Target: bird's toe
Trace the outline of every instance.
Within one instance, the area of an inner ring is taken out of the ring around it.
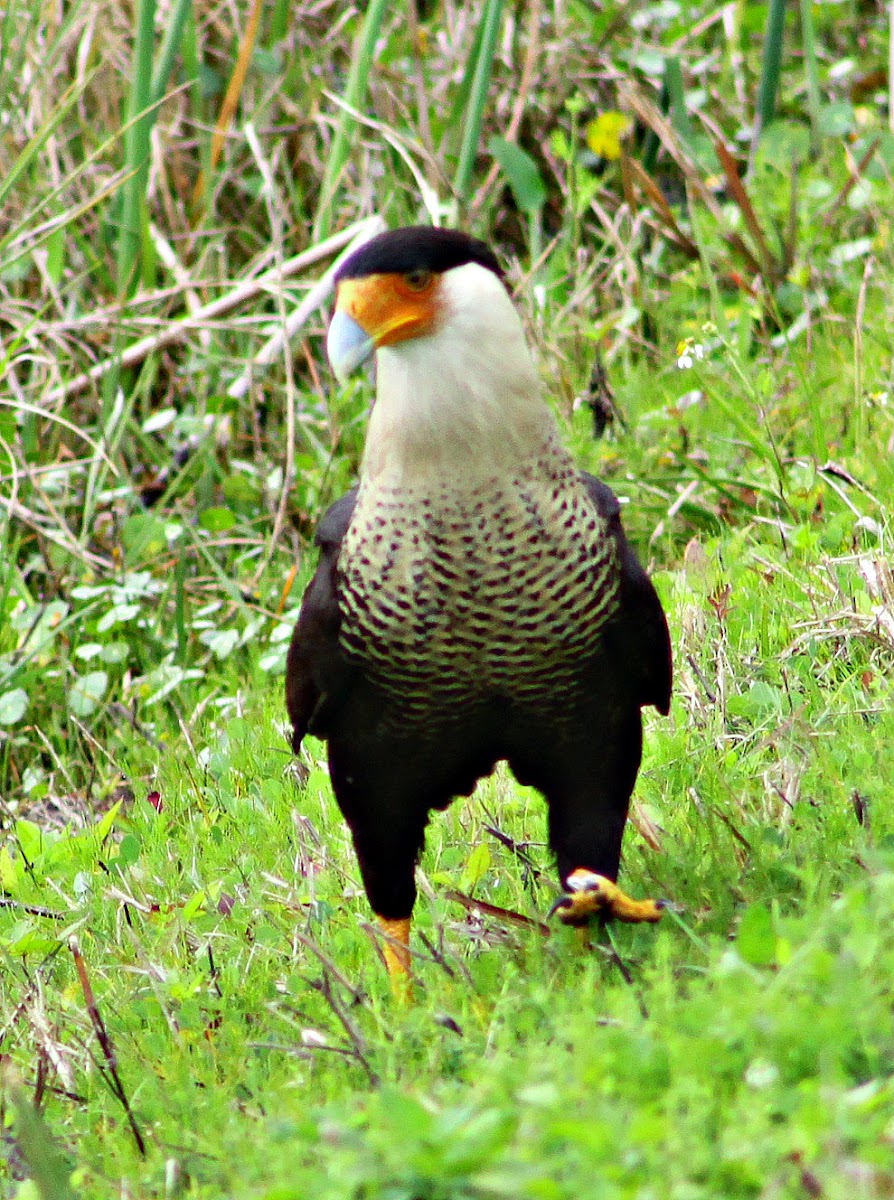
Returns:
[[[660,921],[665,902],[651,899],[636,900],[628,896],[616,883],[604,876],[584,868],[579,868],[570,873],[567,880],[567,891],[554,905],[550,915],[556,914],[563,923],[571,925],[583,925],[596,915],[631,923]]]

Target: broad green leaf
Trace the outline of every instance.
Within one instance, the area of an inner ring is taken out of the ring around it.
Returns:
[[[210,649],[217,659],[222,660],[228,657],[239,641],[239,632],[233,629],[221,630],[210,629],[203,632],[199,635],[199,640]]]
[[[185,669],[173,663],[165,662],[146,674],[140,681],[141,695],[147,695],[143,702],[148,707],[160,701],[181,684],[186,681],[204,677],[204,672],[198,669]]]
[[[44,605],[27,606],[17,610],[10,618],[10,624],[27,639],[27,649],[29,653],[35,653],[44,649],[56,635],[57,630],[68,613],[69,607],[64,601],[54,600]]]
[[[124,837],[119,844],[117,857],[113,860],[113,865],[122,870],[132,865],[138,860],[141,850],[140,840],[134,834],[128,833]]]
[[[122,529],[122,541],[128,560],[135,562],[151,559],[164,551],[167,546],[165,522],[153,513],[135,513],[126,520]]]
[[[460,886],[462,891],[471,892],[480,881],[490,868],[492,859],[487,843],[481,842],[471,852],[461,876]]]
[[[112,664],[122,662],[126,660],[130,654],[130,647],[128,643],[124,641],[115,641],[105,644],[101,649],[101,656],[104,662]]]
[[[221,506],[206,509],[199,515],[199,524],[206,530],[213,533],[225,532],[233,527],[236,523],[236,517],[229,508]]]
[[[744,961],[754,966],[768,966],[775,963],[777,938],[771,913],[765,905],[758,903],[750,906],[742,916],[736,936],[736,946],[739,954]]]
[[[53,834],[43,830],[38,824],[22,817],[15,823],[14,834],[25,860],[33,863],[53,840]]]
[[[131,603],[120,603],[115,605],[97,621],[97,631],[101,633],[107,631],[117,625],[133,619],[140,613],[140,605]]]
[[[174,422],[177,416],[177,412],[175,408],[168,407],[159,410],[151,414],[142,424],[142,431],[147,434],[158,432]]]
[[[206,894],[203,890],[195,893],[184,905],[182,911],[182,916],[184,921],[189,921],[198,914],[205,911],[206,907]]]
[[[4,845],[0,850],[0,890],[13,897],[17,896],[20,880],[18,864],[12,857],[8,848]]]
[[[80,677],[68,690],[68,709],[75,717],[85,717],[91,715],[98,707],[108,687],[108,675],[106,671],[99,670]]]
[[[59,946],[59,939],[48,937],[44,930],[21,922],[13,930],[9,940],[6,944],[6,952],[11,955],[18,956],[36,955],[44,956],[57,950]]]
[[[74,652],[74,657],[80,660],[88,661],[102,654],[103,646],[101,643],[84,643],[76,648]]]
[[[509,184],[518,207],[528,213],[538,211],[547,199],[547,190],[537,165],[533,158],[519,146],[494,135],[488,142],[488,150],[500,166]]]
[[[15,688],[0,695],[0,725],[12,725],[17,723],[23,718],[28,707],[29,701],[28,693],[23,688]]]
[[[104,815],[96,827],[95,833],[100,842],[104,841],[111,830],[122,806],[123,801],[118,800]]]
[[[820,130],[825,136],[843,138],[854,130],[856,122],[852,103],[846,101],[838,101],[823,105],[820,114]]]

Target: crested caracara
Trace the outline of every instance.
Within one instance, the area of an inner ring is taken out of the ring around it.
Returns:
[[[538,788],[548,804],[549,838],[565,894],[555,908],[567,923],[580,924],[596,912],[626,920],[658,920],[660,904],[629,899],[615,883],[629,802],[641,758],[643,705],[668,713],[671,688],[671,652],[666,621],[655,590],[624,538],[616,496],[597,479],[578,470],[563,446],[495,256],[484,243],[456,231],[414,226],[384,233],[354,253],[338,271],[336,304],[326,348],[339,381],[375,353],[378,392],[369,423],[359,485],[325,512],[316,534],[321,560],[304,598],[288,656],[286,690],[296,753],[306,732],[326,740],[334,795],[350,829],[371,908],[387,935],[386,960],[392,977],[407,973],[415,870],[431,810],[443,809],[505,759],[520,782]]]

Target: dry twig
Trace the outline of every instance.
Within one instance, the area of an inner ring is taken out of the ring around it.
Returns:
[[[99,363],[86,372],[48,393],[46,400],[48,405],[61,403],[86,390],[115,368],[129,368],[137,365],[152,353],[180,341],[206,323],[223,316],[323,259],[344,248],[373,218],[365,218],[255,278],[244,281],[227,293],[157,333],[141,339],[118,354]]]
[[[133,1113],[119,1074],[116,1053],[95,1000],[84,960],[76,938],[72,937],[69,943],[90,1020],[100,1045],[106,1065],[105,1075],[110,1088],[123,1107],[136,1145],[141,1157],[146,1157],[146,1145]]]

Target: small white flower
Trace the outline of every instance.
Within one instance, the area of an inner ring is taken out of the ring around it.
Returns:
[[[685,370],[690,369],[696,361],[701,361],[705,356],[705,348],[703,344],[695,342],[693,338],[686,338],[677,345],[677,363],[678,369]]]

